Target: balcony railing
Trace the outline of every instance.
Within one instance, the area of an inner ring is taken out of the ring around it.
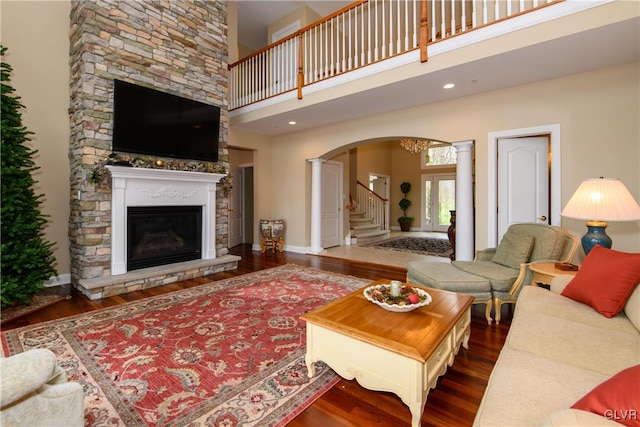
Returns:
[[[297,97],[302,99],[302,87],[415,50],[420,48],[420,61],[427,61],[427,45],[544,7],[564,0],[361,0],[275,43],[268,46],[229,66],[229,109],[235,109],[288,92],[297,90]]]

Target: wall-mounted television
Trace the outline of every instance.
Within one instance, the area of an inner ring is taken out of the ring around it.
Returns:
[[[114,79],[114,98],[113,151],[211,162],[218,162],[218,153],[220,118],[220,108],[218,107],[142,86]]]

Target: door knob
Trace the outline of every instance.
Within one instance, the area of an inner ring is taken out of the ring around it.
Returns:
[[[538,219],[542,221],[544,221],[548,218],[544,215],[543,215],[538,218]]]

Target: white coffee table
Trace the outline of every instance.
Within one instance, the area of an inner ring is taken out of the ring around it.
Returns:
[[[301,317],[307,324],[306,362],[309,377],[315,376],[314,362],[323,361],[342,377],[349,380],[356,379],[360,385],[368,389],[395,393],[410,409],[412,416],[412,427],[419,427],[428,392],[435,387],[437,379],[451,366],[461,345],[467,348],[470,330],[472,296],[422,287],[432,296],[430,305],[405,313],[390,312],[366,300],[363,295],[365,287]],[[379,280],[367,286],[390,283],[388,280]]]

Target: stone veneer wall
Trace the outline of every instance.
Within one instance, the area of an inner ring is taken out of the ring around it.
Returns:
[[[161,0],[157,1],[73,0],[71,9],[70,50],[71,77],[70,88],[70,103],[71,137],[69,154],[71,166],[71,212],[69,226],[72,283],[76,284],[82,280],[110,276],[111,234],[110,188],[98,188],[88,180],[94,164],[111,154],[113,99],[113,78],[124,80],[221,107],[220,145],[219,162],[228,168],[227,140],[228,136],[227,79],[227,2],[223,0],[200,2],[190,1]],[[228,230],[227,217],[229,200],[218,192],[216,204],[216,245],[217,257],[227,253]]]

